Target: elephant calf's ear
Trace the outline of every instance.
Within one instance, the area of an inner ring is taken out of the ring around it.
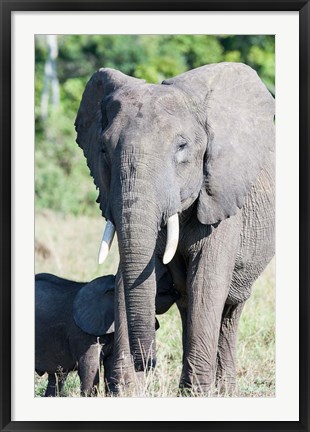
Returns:
[[[115,276],[111,275],[107,276],[101,277],[87,284],[80,290],[75,298],[73,306],[73,316],[76,324],[85,332],[92,335],[99,336],[114,332],[114,298]]]
[[[188,93],[199,107],[199,117],[203,112],[205,129],[208,139],[206,153],[204,159],[204,183],[199,196],[197,211],[200,222],[206,224],[214,224],[236,213],[243,205],[247,194],[254,183],[265,163],[266,158],[270,158],[270,151],[274,151],[274,99],[253,69],[243,64],[233,63],[221,63],[197,68],[165,82],[176,86]]]

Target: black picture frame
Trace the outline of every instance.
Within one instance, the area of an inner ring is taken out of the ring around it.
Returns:
[[[0,149],[1,175],[0,185],[1,189],[1,251],[0,269],[1,285],[0,295],[1,315],[1,337],[0,344],[1,356],[0,377],[1,431],[63,431],[67,430],[102,431],[169,431],[174,430],[229,431],[233,430],[262,431],[277,430],[310,431],[309,414],[309,302],[309,242],[309,221],[309,152],[308,148],[309,142],[309,43],[310,11],[309,0],[231,0],[211,0],[191,1],[177,0],[149,2],[143,0],[113,1],[66,1],[22,0],[18,1],[0,0],[1,26],[1,141]],[[11,12],[16,11],[97,11],[141,11],[145,10],[162,11],[299,11],[299,81],[300,85],[299,98],[300,111],[299,126],[300,209],[299,231],[300,257],[299,265],[300,279],[300,296],[299,309],[300,315],[299,390],[299,421],[286,422],[282,421],[274,422],[260,421],[246,422],[147,422],[124,422],[120,421],[110,422],[76,422],[72,421],[38,422],[11,421],[11,249],[11,102]]]

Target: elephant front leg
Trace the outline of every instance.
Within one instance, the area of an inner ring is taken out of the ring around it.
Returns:
[[[239,320],[244,306],[244,302],[233,305],[225,305],[222,317],[221,324],[218,346],[217,359],[216,384],[218,391],[222,394],[231,394],[234,390],[236,383],[236,354],[237,332]]]
[[[56,372],[57,373],[48,374],[48,383],[47,388],[45,392],[45,397],[53,397],[60,396],[67,377],[68,373],[67,371],[63,371],[60,367]]]
[[[57,383],[56,374],[52,373],[54,374],[48,374],[48,384],[45,393],[45,397],[56,397],[58,392],[57,391]]]
[[[189,395],[202,394],[207,394],[214,383],[216,366],[217,352],[222,315],[231,280],[240,237],[237,220],[234,224],[224,221],[215,229],[211,228],[204,239],[196,241],[189,250],[188,261],[187,293],[188,303],[186,338],[184,361],[180,385],[182,389],[186,388],[190,389]]]
[[[180,386],[183,394],[194,396],[208,393],[214,380],[216,365],[217,350],[222,312],[225,299],[225,293],[220,291],[224,289],[209,277],[207,287],[204,282],[204,278],[200,279],[199,275],[195,275],[191,280],[190,285],[192,292],[192,298],[189,302],[187,317],[187,326],[185,348],[182,373]]]
[[[82,354],[78,361],[78,373],[81,383],[81,395],[89,397],[92,396],[97,396],[99,384],[100,357],[101,345],[97,342],[89,347],[86,352]]]

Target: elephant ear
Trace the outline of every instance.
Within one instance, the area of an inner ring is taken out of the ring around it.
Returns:
[[[243,64],[235,63],[220,63],[205,66],[189,71],[177,77],[164,81],[163,84],[173,85],[187,93],[196,112],[205,129],[207,140],[207,146],[204,158],[204,180],[198,201],[197,214],[199,221],[204,224],[214,224],[235,214],[243,205],[247,194],[254,183],[264,165],[266,158],[270,157],[270,151],[274,151],[274,99],[253,69]]]
[[[82,149],[95,184],[99,191],[99,195],[97,201],[100,205],[103,216],[107,217],[108,201],[110,182],[110,169],[105,157],[105,153],[102,138],[104,129],[109,125],[109,119],[113,118],[113,113],[107,112],[107,105],[112,95],[124,85],[130,85],[140,83],[145,81],[130,77],[116,70],[108,68],[103,68],[94,73],[86,85],[75,122],[75,127],[77,134],[76,142]]]
[[[106,276],[100,277],[85,285],[79,291],[74,300],[73,307],[73,317],[76,324],[85,332],[92,335],[99,336],[114,332],[114,298],[115,278],[114,274]]]

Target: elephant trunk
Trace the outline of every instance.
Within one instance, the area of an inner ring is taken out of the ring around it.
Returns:
[[[111,204],[111,213],[117,232],[120,256],[120,270],[123,282],[130,350],[133,357],[136,371],[144,370],[156,365],[155,330],[155,300],[156,288],[155,265],[155,252],[158,233],[162,224],[167,222],[170,216],[179,210],[179,201],[175,202],[172,185],[172,181],[163,191],[161,183],[162,162],[157,158],[152,159],[152,164],[149,160],[149,156],[143,153],[131,152],[126,147],[119,156],[119,164],[112,173],[111,188],[111,196],[118,197]],[[171,259],[175,251],[177,243],[178,231],[173,230],[170,239],[170,244],[165,255],[165,263]],[[179,222],[174,218],[173,226]]]
[[[155,267],[155,246],[158,232],[157,223],[155,216],[146,215],[145,209],[138,209],[134,206],[126,210],[124,207],[115,219],[117,230],[120,255],[120,268],[122,275],[124,287],[130,350],[133,357],[136,371],[144,370],[155,365],[156,360],[155,347],[155,298],[156,290]]]

